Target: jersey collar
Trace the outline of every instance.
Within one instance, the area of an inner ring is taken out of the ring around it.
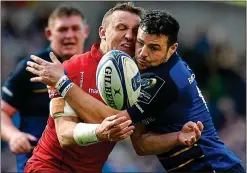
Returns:
[[[99,48],[100,45],[98,44],[93,44],[92,48],[91,46],[91,50],[90,53],[91,51],[91,56],[98,62],[99,62],[103,55],[100,51]]]

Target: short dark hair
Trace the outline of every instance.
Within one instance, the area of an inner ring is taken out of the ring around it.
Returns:
[[[75,15],[77,15],[81,17],[83,21],[84,19],[85,21],[85,17],[84,16],[80,10],[72,6],[66,5],[67,4],[63,4],[59,6],[51,13],[51,15],[49,17],[48,21],[48,25],[52,25],[52,23],[54,20],[55,19],[63,16],[67,16],[69,17]]]
[[[178,21],[170,14],[167,11],[163,10],[147,10],[142,14],[141,19],[140,26],[143,31],[148,34],[164,35],[168,37],[168,47],[177,42],[179,29],[180,27]]]
[[[108,24],[107,20],[108,16],[110,16],[113,12],[118,11],[126,11],[137,15],[141,17],[141,15],[143,11],[144,10],[140,7],[138,7],[134,6],[134,3],[132,2],[124,2],[126,3],[121,3],[115,4],[117,5],[107,11],[104,16],[102,21],[102,25],[103,25],[107,26]]]

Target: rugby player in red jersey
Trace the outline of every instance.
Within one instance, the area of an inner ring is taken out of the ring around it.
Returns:
[[[84,94],[85,98],[91,95],[95,98],[102,101],[96,88],[95,75],[98,63],[104,53],[114,49],[121,50],[127,53],[131,56],[134,56],[134,50],[137,32],[139,26],[141,10],[131,5],[131,3],[124,3],[117,6],[107,12],[103,20],[102,25],[99,29],[99,33],[101,40],[100,45],[94,44],[90,51],[82,55],[76,55],[69,60],[62,64],[68,77],[62,78],[55,87],[60,93],[51,91],[52,99],[50,107],[51,117],[49,118],[47,127],[37,147],[35,148],[33,156],[28,162],[25,172],[75,172],[100,172],[107,158],[114,146],[116,142],[103,142],[108,140],[116,141],[124,139],[133,133],[133,126],[131,126],[132,121],[124,117],[117,118],[113,116],[108,117],[102,122],[101,116],[95,116],[95,106],[103,103],[99,102],[95,105],[88,102],[82,103],[75,103],[84,110],[88,110],[88,114],[87,119],[73,111],[63,97],[64,97],[69,89],[73,89],[75,85],[79,86],[76,91],[79,97],[81,88],[90,95]],[[172,138],[173,142],[168,144],[175,145],[179,142],[183,142],[188,145],[194,142],[200,135],[200,131],[195,123],[190,122],[185,125],[193,130],[186,132],[182,131],[177,140],[177,132],[175,138]],[[31,66],[40,70],[36,63],[28,62],[29,67],[26,69],[32,72]],[[102,124],[87,124],[80,121],[79,117],[86,122],[95,123],[103,122]],[[83,138],[89,134],[93,134],[88,138]],[[56,60],[52,54],[51,57],[55,62]],[[41,64],[45,65],[45,60]],[[90,112],[94,114],[90,116]],[[56,72],[61,74],[61,71]],[[171,139],[167,138],[168,142]],[[194,134],[195,131],[199,133]],[[72,84],[70,80],[74,82]]]

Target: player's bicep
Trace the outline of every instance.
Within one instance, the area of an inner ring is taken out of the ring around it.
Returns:
[[[3,100],[1,100],[1,111],[2,111],[8,115],[8,116],[12,117],[15,113],[17,110],[17,109]]]

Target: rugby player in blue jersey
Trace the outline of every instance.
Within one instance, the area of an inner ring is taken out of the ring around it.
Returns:
[[[36,146],[38,141],[41,136],[43,131],[45,128],[49,114],[49,98],[47,86],[41,83],[31,83],[29,78],[35,76],[26,71],[26,62],[32,59],[26,58],[19,62],[19,63],[15,69],[4,83],[2,87],[1,114],[1,138],[7,142],[8,142],[10,149],[17,157],[17,172],[24,172],[24,168],[27,161],[31,156],[33,147]],[[36,54],[38,56],[48,61],[51,61],[49,55],[50,51],[53,51],[58,56],[60,61],[68,59],[75,54],[83,53],[84,49],[84,43],[88,34],[88,28],[83,15],[77,8],[65,5],[61,5],[55,9],[49,17],[48,21],[48,25],[45,29],[45,34],[50,42],[50,46]],[[17,111],[20,116],[20,129],[16,128],[12,122],[12,118]]]
[[[178,46],[177,40],[179,29],[179,24],[174,17],[165,11],[154,10],[145,13],[142,18],[137,37],[135,58],[142,75],[142,86],[141,95],[137,103],[133,106],[126,110],[122,111],[115,110],[94,99],[84,92],[78,86],[73,85],[64,97],[64,98],[78,114],[83,119],[87,122],[100,123],[107,117],[118,113],[117,117],[124,116],[134,122],[136,126],[135,130],[131,137],[134,148],[139,155],[156,155],[164,167],[169,172],[245,172],[240,164],[241,162],[224,144],[219,138],[214,127],[207,105],[199,88],[195,79],[195,75],[186,63],[184,62],[176,51]],[[33,57],[37,64],[31,64],[28,70],[40,76],[32,79],[33,82],[43,82],[49,85],[55,85],[64,73],[57,74],[57,71],[62,72],[60,63],[46,63],[37,57]],[[185,136],[187,131],[184,125],[187,121],[192,122],[202,131],[202,124],[205,126],[202,132],[196,140],[192,140],[188,143],[181,142],[181,135]],[[82,142],[87,143],[98,142],[91,138],[100,135],[101,126],[100,125],[95,128],[95,133],[85,134],[88,138],[84,138]],[[108,133],[109,140],[114,140],[114,132],[118,127],[112,127]],[[45,74],[41,72],[46,69],[53,69]],[[201,134],[200,140],[198,138]]]

